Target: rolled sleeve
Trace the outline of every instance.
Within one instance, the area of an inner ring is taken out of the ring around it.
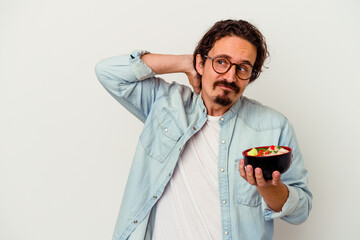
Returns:
[[[271,209],[262,198],[262,206],[265,220],[269,221],[270,220],[277,218],[283,217],[287,215],[292,213],[296,208],[299,202],[300,197],[299,194],[295,188],[287,185],[285,186],[288,188],[289,194],[287,200],[282,208],[281,212],[276,212]]]
[[[168,85],[161,79],[154,77],[157,74],[141,60],[141,56],[147,53],[147,51],[133,51],[132,53],[108,58],[101,61],[96,65],[95,70],[97,76],[100,82],[109,93],[113,97],[123,106],[139,119],[143,122],[145,122],[147,117],[156,98],[157,94],[163,95],[168,89]]]
[[[130,55],[130,62],[132,69],[133,72],[138,80],[143,80],[152,77],[156,75],[156,73],[141,60],[141,56],[150,52],[142,50],[134,50]]]

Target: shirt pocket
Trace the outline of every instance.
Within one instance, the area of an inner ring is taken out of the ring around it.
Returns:
[[[159,161],[159,162],[163,162],[168,156],[180,138],[183,134],[180,128],[177,124],[175,119],[167,109],[163,108],[157,113],[155,113],[155,116],[148,121],[145,125],[140,138],[141,143],[147,155]]]
[[[239,170],[239,162],[237,159],[236,164],[236,175],[235,180],[236,178],[235,188],[237,203],[243,205],[251,207],[256,207],[260,205],[262,200],[262,198],[256,187],[250,184],[241,177],[238,168]]]

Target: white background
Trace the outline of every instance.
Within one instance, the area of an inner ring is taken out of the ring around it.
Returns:
[[[313,209],[307,222],[298,227],[276,220],[275,239],[357,239],[360,234],[359,221],[359,144],[360,86],[359,82],[360,2],[356,0],[331,1],[319,0],[288,1],[284,0],[224,1],[202,0],[164,1],[66,0],[59,1],[37,0],[0,0],[0,240],[97,240],[111,239],[129,169],[142,124],[121,107],[100,85],[94,73],[94,66],[101,59],[129,52],[135,49],[145,49],[159,53],[191,53],[201,37],[215,21],[228,18],[245,19],[257,26],[266,37],[271,55],[267,69],[258,80],[245,91],[246,95],[274,108],[285,114],[294,125],[309,174],[309,186],[313,193]],[[170,81],[175,80],[186,83],[185,75],[164,76]]]

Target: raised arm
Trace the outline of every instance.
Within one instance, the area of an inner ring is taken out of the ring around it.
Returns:
[[[141,57],[142,60],[155,72],[159,74],[163,74],[181,72],[185,73],[187,76],[191,85],[196,93],[200,93],[200,81],[197,76],[197,73],[193,67],[193,55],[173,55],[151,54],[146,54]]]
[[[173,73],[182,72],[186,74],[191,82],[195,80],[197,75],[192,65],[192,55],[168,55],[152,54],[140,51],[135,51],[128,55],[124,55],[110,58],[103,60],[96,65],[96,73],[99,80],[105,88],[114,98],[134,115],[144,123],[151,109],[152,105],[158,97],[167,94],[172,85],[167,83],[161,79],[154,77],[157,74]]]

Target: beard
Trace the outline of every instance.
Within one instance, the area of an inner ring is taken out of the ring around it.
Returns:
[[[234,102],[228,97],[228,94],[231,92],[227,90],[223,90],[223,95],[219,95],[215,97],[214,102],[220,105],[225,107],[228,106]],[[222,80],[214,82],[213,87],[214,91],[216,86],[221,85],[230,88],[237,94],[240,92],[240,87],[238,86],[233,82],[230,83],[225,80]]]
[[[220,105],[225,107],[230,105],[231,103],[232,105],[232,100],[226,95],[230,92],[226,91],[225,92],[223,96],[216,96],[214,100],[214,102]]]

